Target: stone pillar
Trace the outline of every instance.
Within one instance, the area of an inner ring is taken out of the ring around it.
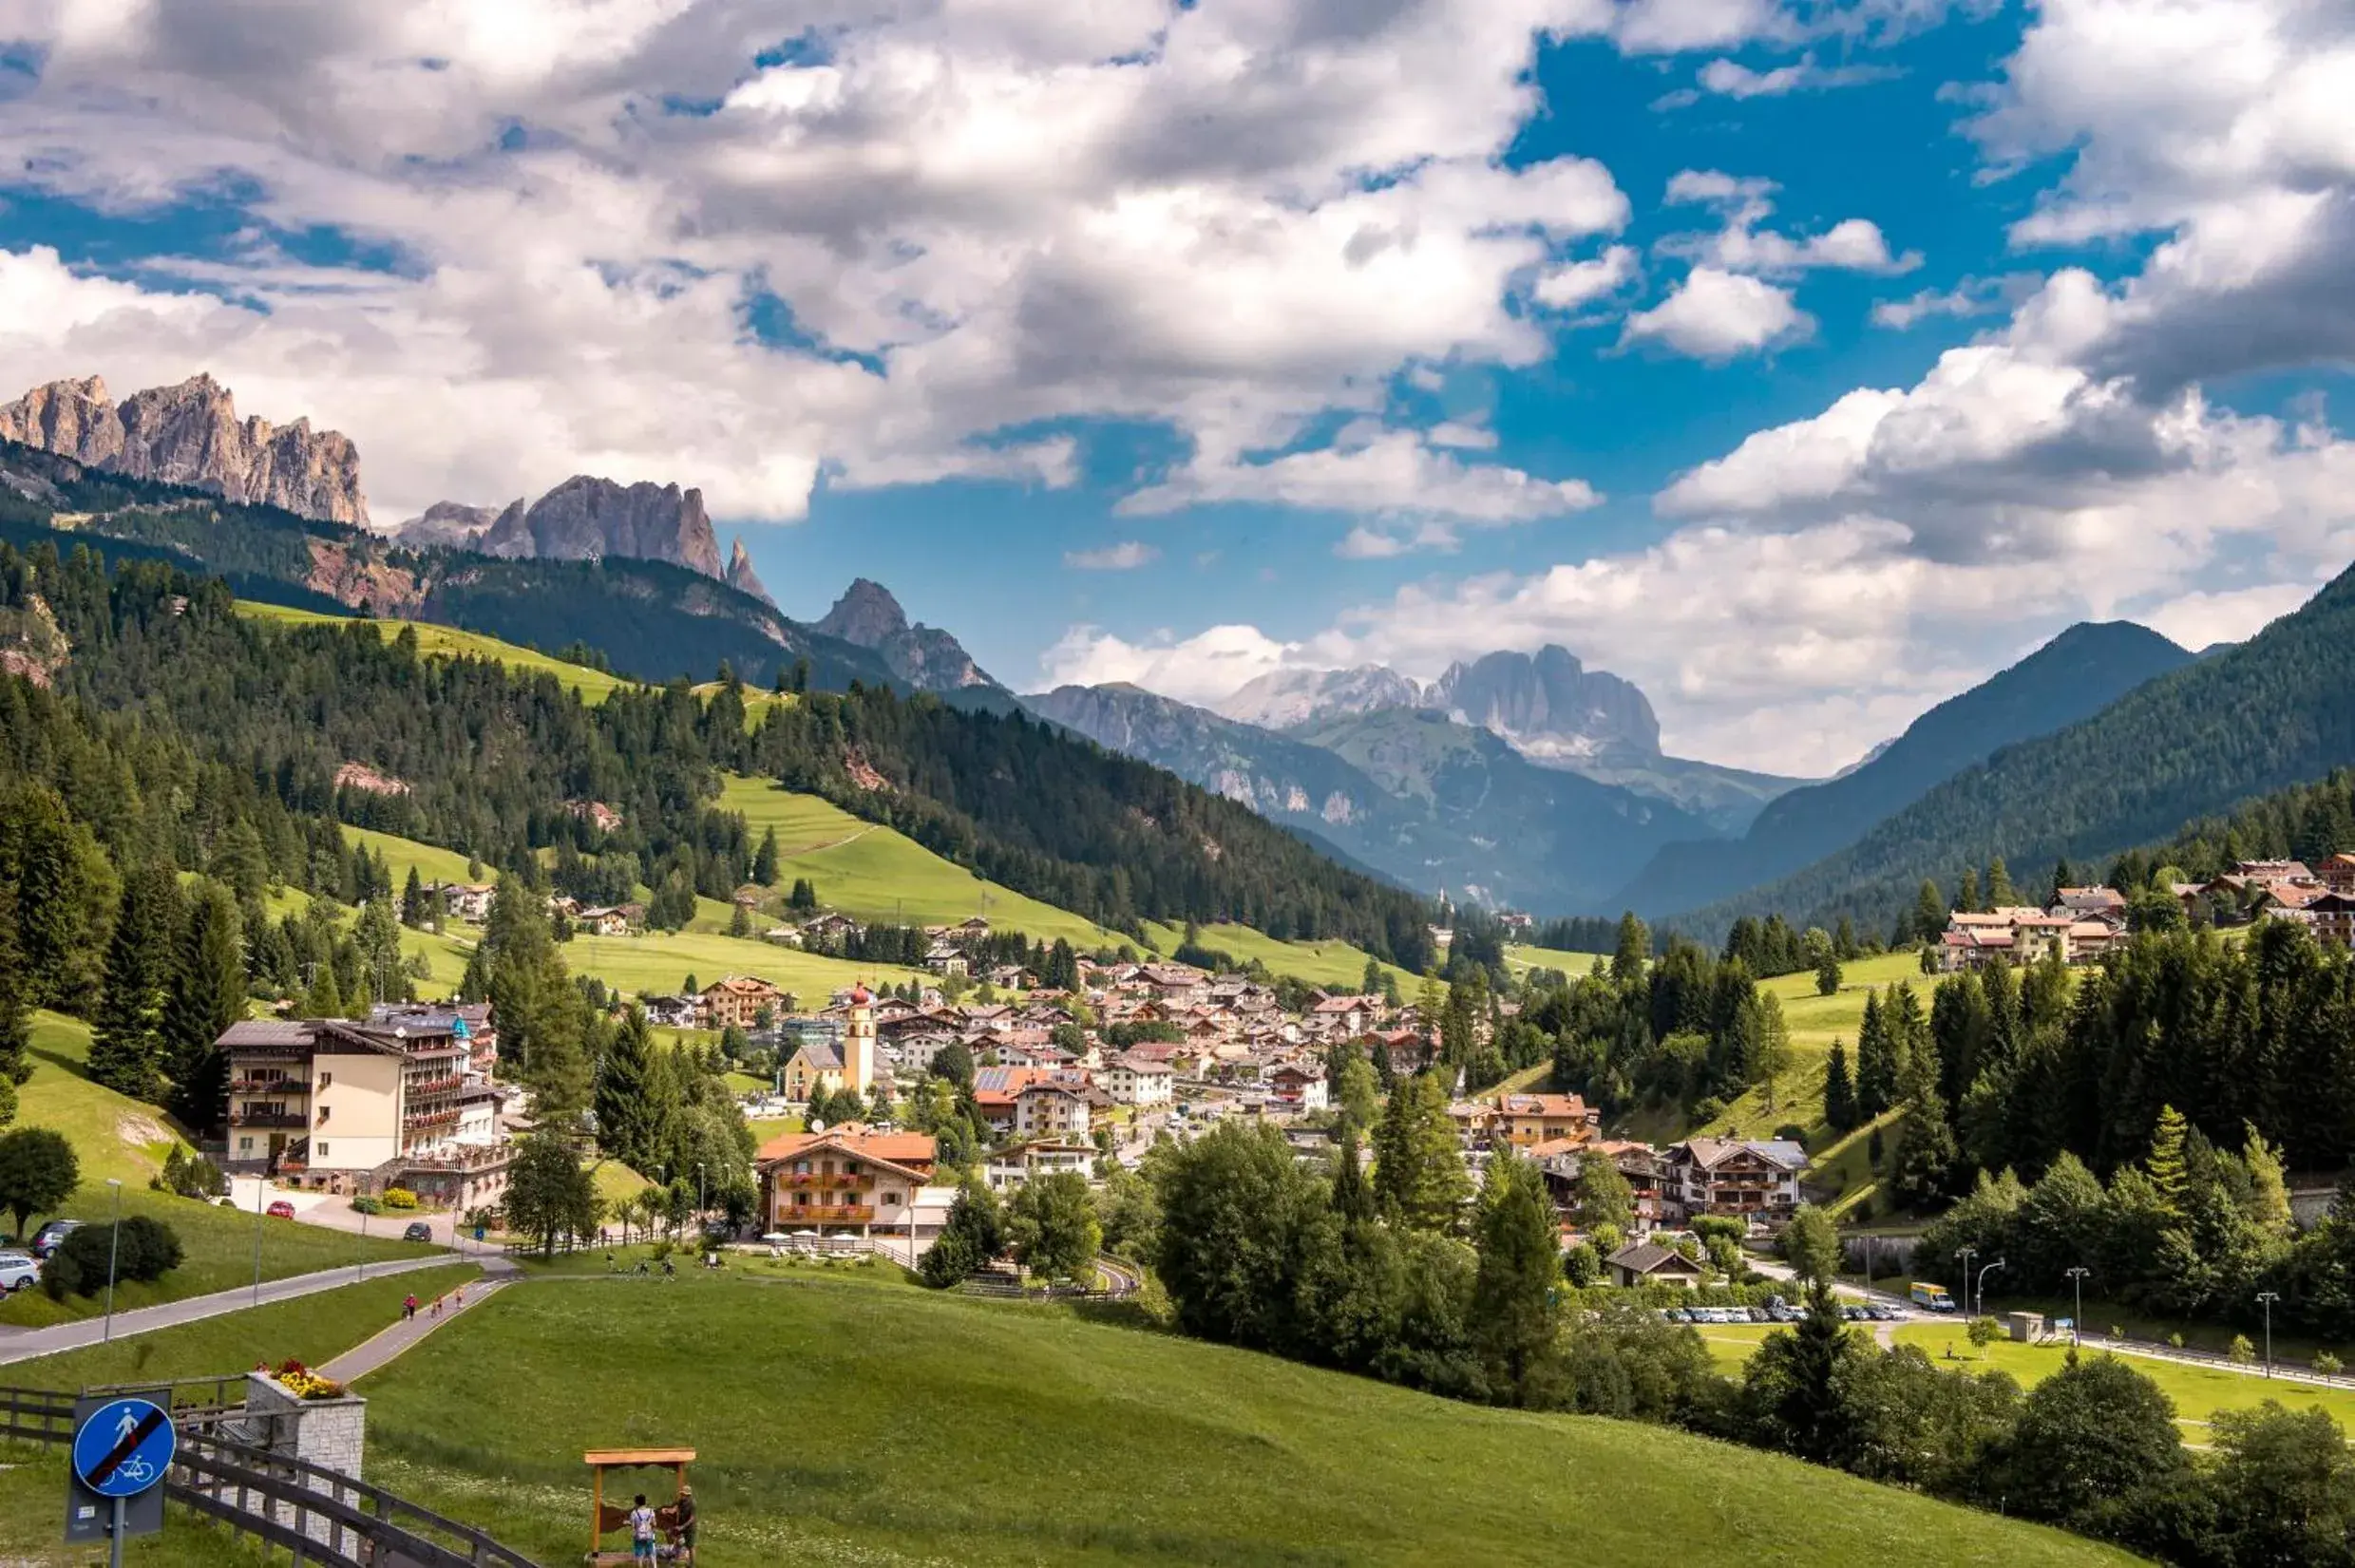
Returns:
[[[247,1442],[278,1457],[320,1466],[357,1481],[363,1471],[366,1400],[353,1394],[327,1400],[302,1400],[267,1374],[255,1372],[247,1374]],[[352,1543],[334,1540],[340,1532],[329,1521],[313,1516],[305,1527],[309,1538],[338,1551]],[[325,1497],[337,1495],[333,1483],[324,1478],[311,1478],[306,1484]],[[294,1510],[291,1504],[278,1504],[277,1517],[281,1523],[293,1524]]]

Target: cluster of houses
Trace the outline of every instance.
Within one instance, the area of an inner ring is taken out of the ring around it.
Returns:
[[[2056,954],[2066,964],[2094,964],[2128,937],[2128,899],[2116,888],[2064,886],[2049,908],[2025,906],[1952,912],[1939,947],[1940,967],[1949,973],[1981,968],[1999,954],[2017,965],[2043,961]],[[2172,883],[2169,890],[2191,918],[2206,924],[2244,924],[2264,916],[2291,919],[2309,926],[2321,941],[2343,947],[2355,946],[2355,854],[2339,853],[2315,867],[2290,860],[2242,861],[2212,880]]]

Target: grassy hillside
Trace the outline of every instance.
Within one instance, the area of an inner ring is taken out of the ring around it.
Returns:
[[[1517,973],[1532,969],[1557,970],[1573,979],[1585,976],[1592,971],[1598,959],[1607,965],[1610,954],[1557,950],[1523,944],[1511,944],[1505,949],[1507,965]]]
[[[1279,941],[1252,928],[1226,923],[1201,926],[1199,937],[1206,948],[1228,954],[1243,965],[1259,959],[1273,974],[1288,974],[1316,987],[1356,989],[1362,981],[1368,954],[1339,939],[1314,941]],[[1148,921],[1144,927],[1154,947],[1165,954],[1172,953],[1184,940],[1183,926]],[[1381,969],[1395,979],[1410,1000],[1420,978],[1396,965],[1383,964]]]
[[[579,1554],[588,1497],[583,1450],[625,1444],[693,1445],[704,1546],[713,1568],[758,1563],[1287,1565],[1621,1562],[1871,1564],[1904,1559],[2022,1567],[2130,1560],[2087,1542],[1767,1456],[1643,1426],[1484,1409],[1250,1354],[1004,1304],[834,1277],[774,1283],[697,1277],[663,1282],[591,1278],[506,1290],[360,1386],[371,1401],[368,1476],[552,1563]]]
[[[723,808],[743,814],[755,840],[769,827],[776,831],[780,855],[779,885],[787,888],[797,877],[810,879],[826,906],[862,918],[930,925],[952,923],[985,914],[996,927],[1019,930],[1039,939],[1067,938],[1083,950],[1121,938],[1081,917],[989,881],[947,860],[893,829],[867,822],[815,796],[788,791],[769,781],[731,775],[723,784]]]
[[[428,622],[388,619],[367,621],[389,639],[406,628],[416,631],[422,652],[455,657],[470,656],[499,662],[522,672],[548,672],[592,706],[600,702],[614,690],[632,682],[616,675],[549,656],[493,637]],[[238,611],[255,617],[289,625],[325,624],[357,619],[241,599]]]

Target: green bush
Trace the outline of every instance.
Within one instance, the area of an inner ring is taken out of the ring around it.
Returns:
[[[386,1206],[375,1198],[365,1195],[355,1197],[351,1201],[351,1207],[359,1214],[371,1216],[383,1213]]]
[[[105,1288],[111,1262],[117,1281],[153,1281],[180,1265],[185,1254],[176,1232],[165,1222],[148,1216],[133,1216],[117,1226],[85,1225],[70,1233],[43,1269],[43,1288],[55,1300],[69,1294],[94,1295]]]
[[[388,1187],[383,1194],[383,1201],[386,1208],[395,1210],[413,1210],[418,1207],[418,1199],[413,1191],[397,1187]]]
[[[224,1196],[228,1189],[227,1179],[208,1157],[174,1146],[168,1153],[161,1173],[150,1181],[153,1188],[186,1198],[207,1200]]]
[[[2331,1351],[2324,1351],[2316,1353],[2312,1359],[2311,1368],[2316,1373],[2332,1376],[2339,1375],[2344,1370],[2344,1363]]]

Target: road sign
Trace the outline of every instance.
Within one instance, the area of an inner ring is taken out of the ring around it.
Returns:
[[[72,1448],[73,1470],[90,1491],[103,1498],[129,1498],[161,1483],[176,1451],[176,1433],[167,1411],[143,1398],[121,1398],[104,1403],[76,1428]]]
[[[156,1431],[140,1432],[150,1412],[168,1405],[169,1390],[161,1390],[155,1399],[82,1397],[76,1401],[74,1414],[75,1448],[68,1467],[65,1540],[69,1544],[107,1543],[111,1561],[119,1564],[123,1540],[161,1531],[164,1490],[159,1483],[177,1445],[168,1419]],[[118,1460],[112,1458],[115,1443],[105,1441],[110,1432],[116,1439],[138,1437],[136,1447]],[[108,1482],[108,1492],[101,1493],[85,1479],[86,1443],[87,1468]],[[126,1430],[122,1424],[124,1413],[133,1414],[133,1426]],[[137,1486],[126,1494],[122,1486]]]

